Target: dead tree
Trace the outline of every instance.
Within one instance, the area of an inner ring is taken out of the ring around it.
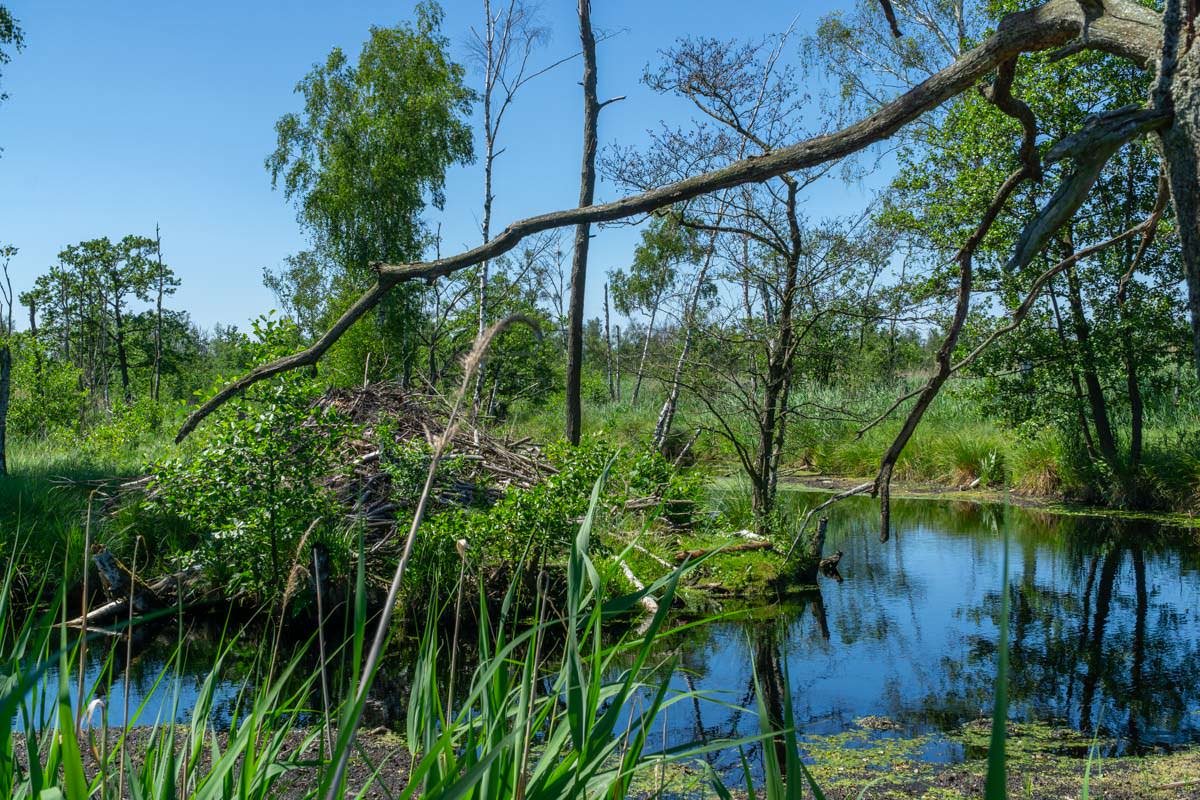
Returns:
[[[3,260],[2,274],[3,282],[0,286],[0,299],[3,303],[0,307],[0,477],[8,475],[7,460],[7,423],[11,386],[11,376],[13,361],[10,341],[14,333],[13,316],[14,295],[8,268],[11,258],[17,251],[14,246],[0,247],[0,256]]]
[[[483,70],[483,86],[482,90],[484,149],[484,194],[482,210],[481,232],[484,245],[490,240],[493,202],[493,180],[495,161],[503,151],[496,148],[503,120],[517,93],[527,83],[558,64],[531,72],[529,62],[534,51],[547,40],[548,32],[537,22],[535,10],[516,0],[509,0],[506,7],[494,12],[491,0],[483,0],[484,24],[482,32],[473,30],[472,54]],[[478,264],[477,335],[482,335],[488,324],[487,294],[489,279],[489,259]],[[472,415],[477,417],[480,407],[484,370],[480,370],[473,394]]]
[[[828,171],[826,165],[782,175],[761,184],[675,207],[683,226],[711,238],[711,249],[720,248],[718,280],[734,289],[743,306],[727,315],[737,333],[728,335],[728,325],[706,331],[719,344],[718,353],[699,364],[696,378],[683,379],[691,348],[690,309],[685,310],[684,346],[656,432],[656,441],[662,441],[681,386],[685,384],[718,422],[713,430],[732,444],[750,484],[759,534],[768,533],[788,425],[796,357],[807,335],[836,301],[827,284],[849,266],[844,256],[855,249],[851,238],[832,230],[810,230],[800,211],[801,193]],[[680,164],[733,162],[752,154],[766,155],[800,131],[801,95],[792,70],[779,62],[789,40],[790,31],[760,44],[745,46],[708,39],[685,40],[663,53],[663,65],[646,75],[646,83],[657,92],[687,98],[701,114],[694,130],[662,129],[646,154],[620,153],[605,162],[616,179],[629,186],[646,187],[677,171]],[[688,306],[694,306],[715,254],[706,255]],[[755,434],[752,441],[741,434],[737,419],[753,419]],[[738,374],[749,374],[751,381],[739,380]]]
[[[1072,161],[1074,169],[1044,209],[1028,222],[1010,267],[1025,268],[1076,210],[1081,196],[1091,188],[1090,178],[1117,146],[1152,133],[1162,145],[1187,275],[1197,369],[1200,373],[1200,200],[1195,189],[1200,178],[1200,50],[1192,46],[1193,14],[1182,9],[1182,0],[1168,0],[1163,14],[1128,0],[1049,0],[1030,9],[1009,14],[976,47],[864,118],[840,130],[818,135],[610,202],[551,212],[517,221],[487,243],[468,251],[431,262],[374,265],[378,280],[310,348],[259,366],[223,388],[195,409],[176,436],[182,441],[203,419],[249,385],[288,370],[315,363],[355,323],[399,283],[417,279],[430,280],[477,265],[512,249],[525,237],[545,230],[630,218],[736,186],[765,182],[778,176],[827,164],[887,139],[928,112],[984,81],[994,84],[1001,108],[1017,106],[1005,102],[1005,72],[1014,71],[1021,53],[1094,51],[1115,55],[1158,75],[1145,107],[1117,110],[1091,117],[1076,134],[1063,140],[1048,154]],[[953,366],[950,358],[970,305],[973,252],[1013,190],[1012,184],[1037,175],[1031,158],[997,192],[978,229],[960,251],[956,312],[944,345],[939,351],[937,372],[923,389],[871,486],[883,503],[881,537],[888,537],[887,491],[895,461]],[[1030,115],[1019,114],[1028,141]]]
[[[565,437],[571,444],[579,444],[582,429],[581,385],[583,352],[583,316],[591,220],[586,218],[576,221],[568,314],[567,339],[566,402]],[[592,29],[590,0],[579,0],[578,8],[581,48],[584,65],[582,85],[584,98],[583,121],[583,149],[580,186],[580,209],[591,207],[594,197],[598,140],[597,129],[599,113],[605,106],[625,98],[620,95],[601,102],[597,98],[596,52],[596,39]]]
[[[573,445],[579,443],[582,429],[581,386],[583,350],[583,312],[590,233],[590,222],[586,220],[577,223],[575,227],[568,312],[565,438]],[[581,208],[592,206],[594,198],[598,116],[601,106],[597,97],[595,38],[592,30],[590,0],[579,0],[578,13],[583,61],[583,149],[581,170],[579,204]]]
[[[610,320],[609,286],[606,281],[604,285],[604,324],[606,355],[606,377],[610,402],[616,400],[614,388],[613,367],[613,350]]]
[[[669,386],[668,393],[658,416],[653,437],[653,446],[660,451],[665,448],[673,423],[682,386],[683,373],[691,354],[696,325],[696,317],[701,295],[716,253],[716,237],[713,233],[709,238],[709,243],[704,252],[700,267],[694,278],[693,287],[688,296],[683,313],[683,341]]]

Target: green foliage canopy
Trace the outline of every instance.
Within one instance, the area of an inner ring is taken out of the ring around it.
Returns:
[[[298,84],[295,90],[304,97],[304,111],[285,115],[276,123],[277,148],[265,161],[273,181],[297,207],[300,218],[321,246],[345,269],[359,277],[374,261],[403,261],[417,258],[423,247],[423,230],[419,217],[428,199],[439,208],[444,200],[444,171],[451,165],[470,161],[473,155],[472,134],[467,122],[474,93],[463,84],[464,69],[449,58],[447,41],[440,31],[443,13],[436,4],[424,3],[417,6],[415,23],[386,28],[373,27],[355,65],[337,47]]]

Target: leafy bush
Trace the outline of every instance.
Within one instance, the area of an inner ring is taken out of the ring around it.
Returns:
[[[160,437],[161,433],[174,418],[169,407],[148,397],[142,397],[131,402],[116,400],[107,414],[98,415],[95,422],[88,426],[81,442],[65,430],[67,441],[75,441],[77,446],[82,445],[83,454],[96,461],[104,463],[115,463],[154,444]]]
[[[288,563],[300,537],[316,519],[326,521],[314,531],[318,536],[327,534],[335,517],[334,500],[325,483],[340,467],[336,458],[339,444],[352,428],[332,411],[313,406],[321,386],[306,371],[293,371],[252,387],[245,396],[228,404],[206,427],[201,445],[193,454],[160,463],[147,503],[151,510],[181,518],[202,536],[194,557],[232,591],[260,600],[284,592]],[[293,350],[297,330],[291,325],[262,319],[253,325],[257,341],[249,345],[257,362]],[[263,570],[264,558],[269,558],[269,570]]]
[[[454,546],[459,539],[467,539],[471,552],[493,565],[515,565],[528,550],[533,563],[541,557],[553,559],[566,552],[582,517],[587,511],[589,494],[612,457],[617,456],[601,496],[601,509],[610,512],[622,509],[628,499],[659,497],[669,517],[676,505],[691,510],[702,496],[702,479],[697,474],[676,472],[661,455],[650,449],[618,454],[618,449],[597,437],[589,437],[576,448],[560,442],[547,448],[547,455],[558,472],[527,489],[512,486],[490,509],[473,511],[457,509],[443,512],[429,519],[414,558],[414,568],[427,574],[454,569],[458,557]]]
[[[42,438],[58,433],[73,437],[74,431],[82,421],[88,397],[86,391],[80,389],[80,372],[74,365],[49,358],[44,346],[29,336],[20,334],[14,337],[14,361],[8,423],[10,435],[23,438]]]

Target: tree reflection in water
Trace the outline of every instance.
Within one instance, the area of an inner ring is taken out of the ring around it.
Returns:
[[[886,545],[876,541],[876,509],[866,499],[833,508],[826,549],[844,551],[840,567],[846,582],[822,581],[822,591],[781,604],[772,620],[717,624],[700,629],[684,648],[689,686],[718,693],[730,704],[751,704],[754,671],[758,672],[770,715],[782,715],[782,674],[790,677],[795,724],[802,734],[831,734],[854,728],[857,718],[880,715],[896,721],[905,735],[949,732],[990,712],[1000,608],[1002,531],[1007,531],[1012,549],[1010,714],[1017,720],[1055,722],[1116,739],[1120,753],[1200,741],[1200,553],[1192,536],[1148,522],[1050,514],[1014,508],[936,501],[896,502],[893,514],[897,535]],[[690,720],[669,735],[675,741],[756,733],[755,716],[712,704],[696,704]],[[930,758],[954,758],[962,752],[950,746],[929,749]]]

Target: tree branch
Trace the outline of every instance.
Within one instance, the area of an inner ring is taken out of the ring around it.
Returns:
[[[543,231],[586,223],[608,222],[642,214],[714,191],[757,182],[839,159],[887,138],[923,114],[969,88],[1001,64],[1024,52],[1056,48],[1087,32],[1090,48],[1130,59],[1140,64],[1152,63],[1159,49],[1161,26],[1159,14],[1127,0],[1103,0],[1084,10],[1076,0],[1050,0],[1038,7],[1006,16],[992,35],[961,58],[865,118],[837,132],[814,137],[761,156],[745,158],[727,166],[613,202],[548,213],[518,221],[485,244],[454,256],[421,263],[377,265],[379,280],[311,348],[258,367],[225,388],[194,410],[175,439],[180,442],[206,417],[235,395],[260,380],[316,361],[356,321],[369,310],[398,282],[416,279],[434,279],[497,257],[514,248],[525,237]]]

